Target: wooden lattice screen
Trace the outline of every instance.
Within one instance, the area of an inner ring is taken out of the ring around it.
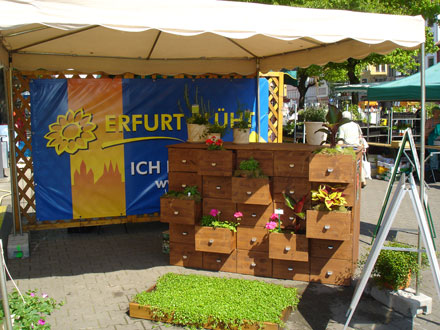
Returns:
[[[284,77],[284,73],[280,72],[273,72],[266,74],[260,76],[267,78],[269,85],[269,102],[268,125],[269,125],[268,132],[268,142],[277,143],[282,143],[283,133],[283,116],[282,109],[283,111]]]

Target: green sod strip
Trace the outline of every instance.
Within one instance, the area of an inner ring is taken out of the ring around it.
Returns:
[[[187,325],[194,327],[201,327],[205,324],[210,323],[226,328],[243,325],[245,320],[252,321],[252,323],[261,324],[265,321],[283,325],[280,319],[283,310],[290,306],[294,308],[298,305],[299,299],[296,288],[287,288],[282,286],[263,282],[238,279],[209,277],[198,275],[185,275],[169,273],[159,278],[156,285],[156,289],[151,292],[143,292],[136,295],[133,301],[142,306],[149,306],[154,314],[159,317],[167,316],[172,314],[172,322],[176,324]]]

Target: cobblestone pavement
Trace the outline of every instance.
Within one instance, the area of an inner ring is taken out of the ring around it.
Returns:
[[[168,257],[161,252],[161,232],[167,228],[166,224],[158,223],[134,224],[105,226],[88,231],[72,233],[65,229],[30,232],[30,258],[20,260],[14,259],[8,260],[7,264],[12,275],[21,290],[37,289],[65,302],[64,306],[52,314],[48,320],[54,330],[84,329],[183,329],[179,327],[160,324],[144,320],[130,318],[127,313],[129,300],[137,293],[153,285],[158,277],[169,272],[207,274],[211,275],[263,280],[274,283],[297,286],[303,295],[297,311],[292,313],[287,323],[287,329],[342,329],[346,319],[345,315],[353,294],[353,288],[332,286],[263,278],[235,274],[193,270],[168,265]],[[429,315],[422,315],[412,320],[390,310],[368,296],[363,296],[353,318],[352,327],[358,329],[438,329],[440,325],[439,299],[436,294],[429,268],[423,274],[422,292],[433,297],[433,313]],[[365,253],[371,240],[371,233],[377,221],[387,182],[372,180],[363,191],[361,213],[361,253]],[[407,197],[402,205],[394,227],[407,228],[417,228],[410,201]],[[440,184],[434,184],[429,193],[431,209],[439,233],[438,218],[440,203]],[[401,241],[416,243],[416,235],[393,232],[392,236]],[[2,179],[0,189],[8,189],[9,183]],[[12,283],[8,280],[8,290],[12,290]],[[10,203],[10,199],[5,199],[3,203]],[[440,246],[438,237],[435,242]]]

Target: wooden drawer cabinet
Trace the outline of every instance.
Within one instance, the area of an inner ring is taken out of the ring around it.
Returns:
[[[268,258],[268,254],[263,252],[257,252],[246,250],[237,250],[237,273],[259,276],[270,277],[272,276],[272,260]]]
[[[309,163],[310,151],[296,151],[292,152],[280,151],[274,151],[274,176],[295,177],[303,177],[307,178],[309,175]]]
[[[323,211],[307,210],[306,222],[306,236],[309,238],[328,239],[335,240],[350,240],[351,220],[352,212],[340,212],[330,211],[332,212]]]
[[[290,280],[304,281],[308,282],[310,279],[310,264],[307,262],[302,262],[282,260],[273,260],[273,272],[272,277]]]
[[[194,149],[180,149],[170,148],[168,154],[169,168],[170,172],[172,171],[187,172],[197,172],[199,166],[198,162],[200,150]]]
[[[254,178],[232,177],[232,200],[237,203],[252,204],[268,205],[272,202],[272,198],[270,189],[269,178]]]
[[[311,186],[310,182],[305,178],[300,178],[278,177],[273,177],[273,199],[277,202],[284,203],[285,199],[284,200],[283,191],[287,195],[293,198],[294,200],[299,201],[305,195],[310,195]]]
[[[195,251],[194,246],[189,244],[173,243],[170,246],[170,265],[189,267],[194,268],[202,268],[202,252]]]
[[[350,285],[353,272],[353,266],[352,261],[339,259],[332,259],[312,257],[311,262],[310,281],[328,284],[344,285],[346,286]]]
[[[233,169],[235,168],[234,163],[233,152],[230,150],[201,150],[200,153],[198,172],[199,175],[220,176],[232,176]]]
[[[240,211],[243,215],[240,222],[240,228],[245,227],[253,227],[264,228],[266,224],[269,220],[274,211],[273,204],[273,203],[266,205],[239,204],[237,204],[237,211]]]
[[[309,181],[328,182],[347,183],[352,182],[355,175],[355,167],[354,160],[352,155],[328,155],[316,154],[311,157],[309,168]]]
[[[311,256],[314,257],[331,258],[338,259],[353,260],[353,245],[351,237],[350,239],[345,241],[329,240],[311,239]]]
[[[270,233],[269,238],[269,258],[274,259],[289,260],[296,261],[300,261],[307,262],[309,259],[309,241],[305,235],[301,235],[280,233]]]
[[[161,198],[160,201],[160,221],[163,222],[183,224],[194,225],[201,216],[201,203],[193,200],[185,199],[165,198]]]
[[[217,228],[201,226],[195,226],[195,250],[198,251],[230,254],[236,247],[236,233],[226,228]]]
[[[225,221],[230,221],[234,222],[235,221],[234,214],[236,211],[236,204],[230,200],[217,199],[209,198],[204,198],[203,201],[203,215],[209,215],[211,210],[213,209],[217,209],[220,213],[220,220]]]
[[[186,172],[169,172],[168,176],[169,184],[169,190],[179,191],[183,191],[186,187],[193,186],[197,186],[198,191],[202,194],[202,177],[196,173]]]
[[[255,228],[237,227],[237,249],[265,252],[269,252],[269,234],[267,229],[263,227],[264,228]]]
[[[217,271],[231,272],[236,273],[237,267],[236,269],[237,261],[237,253],[238,252],[234,251],[230,254],[209,253],[203,252],[203,268],[208,270]]]
[[[231,198],[232,185],[232,181],[231,177],[217,176],[203,176],[203,197],[213,198],[226,199],[230,200]]]
[[[183,243],[191,245],[194,247],[195,233],[194,226],[192,225],[188,225],[176,224],[170,223],[169,228],[169,230],[170,242]]]
[[[240,162],[244,160],[248,160],[251,157],[258,161],[261,169],[264,175],[269,176],[273,176],[274,171],[273,170],[273,156],[274,156],[272,151],[265,151],[257,150],[259,151],[249,150],[237,150],[237,168],[239,168]]]

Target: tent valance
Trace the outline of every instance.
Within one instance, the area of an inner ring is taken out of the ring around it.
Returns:
[[[73,69],[86,73],[102,71],[112,74],[130,72],[138,74],[172,74],[235,73],[246,75],[285,68],[306,67],[312,64],[324,64],[330,61],[340,62],[349,57],[362,58],[373,52],[384,54],[396,48],[414,49],[424,42],[424,19],[420,16],[415,17],[364,13],[336,10],[324,10],[223,1],[203,0],[112,0],[6,0],[0,2],[0,64],[8,65],[8,57],[12,57],[12,66],[21,70],[60,70]],[[366,28],[365,22],[375,22]]]

